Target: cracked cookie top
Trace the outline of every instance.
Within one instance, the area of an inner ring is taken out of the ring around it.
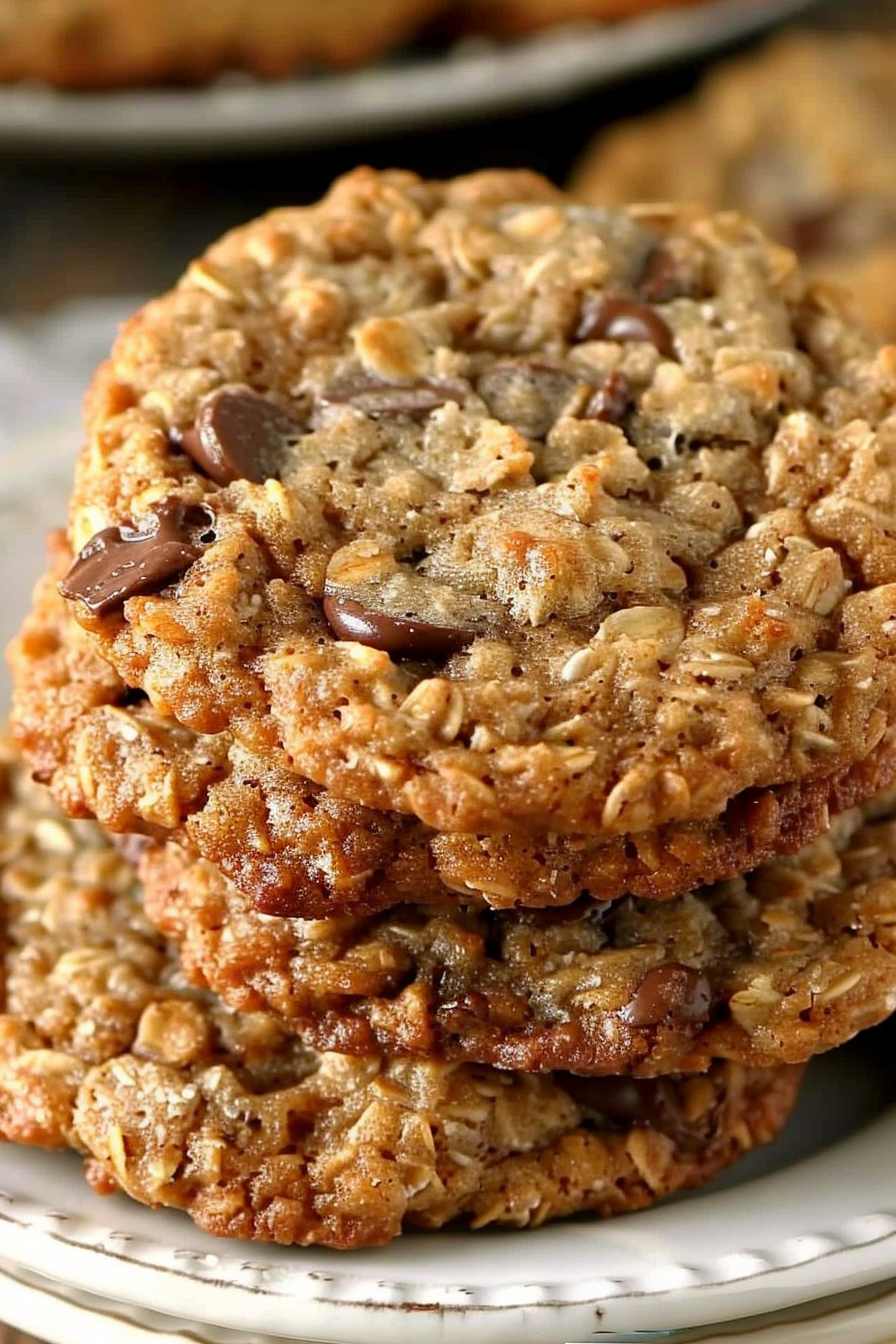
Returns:
[[[437,185],[408,174],[358,170],[311,208],[281,210],[228,236],[191,267],[179,286],[128,323],[92,388],[69,530],[78,557],[62,585],[73,612],[129,686],[143,688],[157,709],[201,734],[229,730],[252,751],[283,750],[295,770],[351,802],[415,814],[438,831],[497,831],[525,826],[610,836],[717,816],[739,792],[838,775],[879,748],[896,716],[896,547],[890,531],[896,488],[896,349],[878,349],[839,312],[836,296],[806,288],[793,257],[739,217],[655,207],[609,210],[580,206],[531,174],[492,172]]]

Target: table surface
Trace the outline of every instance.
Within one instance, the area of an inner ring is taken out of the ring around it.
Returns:
[[[173,164],[157,161],[95,164],[83,159],[66,161],[50,156],[0,157],[0,319],[43,312],[64,300],[98,294],[139,296],[165,288],[211,237],[273,205],[314,200],[336,174],[364,161],[379,166],[405,165],[438,177],[486,166],[530,166],[561,182],[595,128],[621,117],[642,111],[691,89],[702,65],[692,64],[574,99],[558,107],[467,126],[335,147],[309,153]],[[896,0],[832,0],[817,11],[823,21],[896,26]],[[0,1344],[38,1344],[31,1337],[0,1324]]]

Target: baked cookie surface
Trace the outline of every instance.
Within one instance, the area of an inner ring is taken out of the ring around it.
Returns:
[[[229,69],[246,69],[266,77],[286,77],[301,64],[354,64],[373,56],[406,36],[440,7],[440,0],[311,0],[0,0],[0,81],[39,79],[61,87],[98,88],[155,82],[204,80]]]
[[[280,750],[252,751],[227,731],[200,735],[161,714],[105,662],[67,608],[56,586],[71,564],[71,554],[60,534],[51,536],[52,570],[36,586],[33,608],[9,651],[14,683],[11,727],[31,766],[71,816],[96,818],[111,831],[177,839],[212,862],[266,913],[315,919],[372,912],[403,903],[456,906],[461,903],[507,909],[564,906],[590,895],[605,900],[628,894],[663,899],[753,868],[779,854],[796,851],[828,827],[830,815],[877,791],[892,769],[893,754],[880,753],[840,777],[738,797],[711,823],[673,823],[629,837],[443,834],[412,816],[375,810],[341,800],[296,774]]]
[[[896,150],[891,132],[896,112],[896,40],[879,35],[799,32],[780,36],[760,51],[720,65],[708,74],[692,99],[604,132],[579,165],[572,186],[585,200],[618,205],[630,200],[695,200],[715,209],[740,209],[801,255],[809,274],[853,289],[865,317],[882,336],[896,340]]]
[[[385,1243],[408,1227],[437,1227],[459,1217],[476,1228],[497,1222],[522,1227],[583,1210],[606,1214],[635,1208],[702,1181],[781,1128],[797,1094],[800,1069],[751,1070],[718,1063],[706,1075],[643,1083],[585,1080],[562,1074],[540,1077],[434,1062],[393,1062],[320,1054],[283,1032],[269,1013],[232,1014],[211,996],[186,989],[176,957],[145,921],[132,870],[94,825],[64,820],[44,789],[28,781],[23,768],[4,749],[0,808],[3,986],[0,1001],[0,1138],[33,1145],[74,1148],[85,1156],[89,1181],[100,1191],[123,1190],[142,1203],[183,1209],[215,1235],[348,1248]]]
[[[882,817],[866,823],[859,808],[840,816],[830,833],[792,859],[778,861],[741,878],[665,902],[583,900],[561,911],[505,912],[403,905],[378,916],[312,921],[270,919],[260,914],[211,866],[173,846],[148,848],[141,862],[149,917],[178,944],[186,971],[239,1009],[267,1009],[319,1047],[357,1053],[440,1055],[530,1071],[569,1069],[582,1074],[636,1073],[644,1077],[706,1068],[716,1057],[761,1067],[804,1061],[888,1017],[896,1005],[896,796],[871,805]]]
[[[824,292],[807,291],[791,256],[737,217],[586,209],[528,174],[488,173],[442,185],[364,169],[339,182],[319,206],[279,212],[231,235],[191,267],[180,287],[129,322],[94,384],[71,516],[72,547],[81,553],[63,586],[75,615],[122,677],[185,726],[210,735],[226,728],[255,752],[283,748],[295,771],[354,803],[412,813],[439,831],[489,833],[524,827],[608,837],[717,817],[742,792],[836,778],[885,748],[896,711],[893,421],[896,350],[871,344]]]

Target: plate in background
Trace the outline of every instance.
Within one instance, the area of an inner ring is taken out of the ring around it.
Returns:
[[[410,53],[380,64],[345,73],[321,74],[272,84],[232,75],[199,89],[160,88],[108,93],[65,93],[32,83],[0,87],[0,146],[119,152],[143,149],[167,154],[228,153],[304,146],[473,118],[551,102],[650,68],[700,54],[791,17],[808,7],[811,0],[705,0],[693,7],[661,11],[611,25],[583,23],[544,32],[524,40],[500,44],[478,39],[464,41],[443,55]]]

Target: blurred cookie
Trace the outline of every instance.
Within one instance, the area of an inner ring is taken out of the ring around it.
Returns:
[[[320,1048],[364,1054],[376,1051],[443,1056],[538,1072],[560,1068],[584,1074],[662,1074],[706,1068],[715,1057],[757,1067],[802,1062],[888,1017],[896,1004],[896,799],[889,797],[883,819],[864,824],[861,809],[844,814],[828,834],[793,859],[779,861],[744,877],[670,901],[579,902],[559,912],[505,912],[401,906],[378,916],[311,921],[266,919],[213,868],[174,846],[148,848],[142,861],[148,915],[178,945],[185,970],[238,1009],[268,1010]]]
[[[295,773],[280,750],[251,751],[228,731],[197,735],[154,709],[145,695],[126,686],[71,616],[56,587],[72,560],[61,533],[51,537],[52,571],[36,586],[33,608],[9,651],[14,683],[12,727],[35,772],[71,816],[96,817],[111,831],[179,839],[219,867],[263,912],[320,919],[376,911],[398,904],[485,905],[500,909],[564,906],[590,895],[606,900],[628,893],[659,899],[750,869],[780,853],[795,851],[827,827],[830,815],[874,791],[891,770],[892,758],[881,754],[832,780],[784,787],[736,799],[711,823],[674,823],[630,837],[440,834],[409,815],[374,810],[340,800]]]
[[[5,753],[0,820],[4,974],[0,999],[0,1137],[49,1148],[73,1147],[86,1157],[88,1178],[99,1191],[122,1190],[144,1203],[185,1209],[202,1228],[216,1235],[347,1248],[386,1243],[405,1227],[438,1227],[456,1218],[478,1227],[497,1222],[522,1227],[579,1211],[619,1213],[702,1182],[755,1145],[775,1137],[796,1098],[800,1069],[754,1070],[717,1064],[706,1075],[633,1084],[625,1080],[589,1081],[562,1074],[543,1078],[436,1062],[393,1062],[316,1053],[263,1014],[232,1014],[212,997],[185,989],[176,958],[145,922],[131,870],[94,826],[62,819],[45,790],[27,781],[22,767]]]
[[[503,36],[512,36],[560,24],[592,19],[612,21],[634,17],[655,10],[696,4],[701,0],[458,0],[449,9],[449,22],[471,31],[490,33]]]
[[[798,250],[810,275],[842,284],[854,291],[866,318],[881,335],[896,340],[896,147],[892,130],[896,113],[896,39],[863,34],[797,32],[784,34],[756,52],[711,69],[693,99],[610,129],[599,137],[578,167],[571,186],[584,200],[617,205],[630,200],[696,200],[713,209],[735,208],[752,216],[780,241]]]
[[[204,80],[228,69],[243,68],[265,77],[286,77],[300,64],[351,65],[373,56],[408,35],[441,6],[441,0],[259,0],[0,0],[0,80],[40,79],[61,87],[98,88],[155,82]]]

